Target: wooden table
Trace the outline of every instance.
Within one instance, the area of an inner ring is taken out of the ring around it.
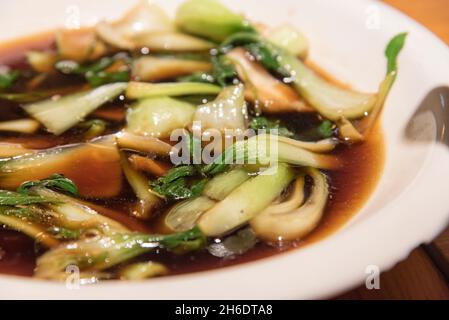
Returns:
[[[380,278],[380,290],[367,290],[364,285],[339,297],[341,299],[449,299],[449,229],[446,229],[432,244],[420,247],[414,250],[406,260],[400,263],[391,270],[382,274]],[[404,12],[427,27],[447,43],[449,44],[449,0],[386,0],[384,1]]]

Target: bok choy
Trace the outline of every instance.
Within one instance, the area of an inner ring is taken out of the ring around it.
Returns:
[[[0,208],[0,226],[4,225],[13,230],[18,231],[34,239],[39,243],[45,246],[50,248],[59,245],[59,241],[49,233],[45,226],[44,226],[33,220],[33,209],[16,208],[2,205]]]
[[[388,72],[376,93],[361,93],[339,84],[308,62],[309,43],[305,36],[292,25],[271,26],[246,20],[245,16],[228,9],[217,0],[184,0],[173,19],[150,0],[138,0],[138,4],[118,21],[101,21],[94,28],[56,31],[55,37],[46,37],[38,50],[16,50],[6,66],[0,66],[0,99],[5,110],[0,125],[0,228],[17,231],[34,239],[38,249],[34,254],[18,245],[17,253],[35,266],[35,277],[60,281],[71,280],[84,284],[110,279],[139,280],[197,269],[210,261],[217,263],[248,253],[242,260],[253,259],[264,246],[278,243],[289,248],[306,239],[322,223],[330,223],[322,217],[341,213],[327,203],[330,198],[352,209],[353,203],[341,196],[363,186],[327,176],[329,170],[354,171],[354,175],[378,174],[353,163],[358,161],[379,163],[384,155],[374,152],[381,147],[382,139],[372,139],[362,148],[353,147],[352,143],[365,141],[379,116],[398,74],[398,57],[405,44],[406,34],[399,34],[389,42],[385,51]],[[9,240],[5,238],[1,245],[9,251]],[[9,264],[10,254],[0,258]],[[330,192],[349,188],[344,192]]]
[[[323,141],[315,143],[309,143],[272,135],[261,134],[250,138],[250,139],[237,141],[234,145],[226,150],[211,163],[205,166],[202,171],[207,174],[214,174],[222,172],[228,168],[229,164],[234,163],[241,164],[248,167],[256,166],[256,167],[264,167],[281,163],[286,163],[297,166],[305,166],[323,169],[335,169],[340,168],[341,164],[338,158],[332,155],[321,154],[310,151],[322,152],[326,150],[332,150],[336,144],[331,140]]]
[[[112,100],[122,93],[127,87],[127,83],[116,83],[99,87],[95,89],[84,92],[67,95],[58,99],[50,99],[26,105],[23,107],[26,112],[44,125],[48,131],[56,135],[60,135],[84,119],[89,114],[105,103]]]
[[[20,119],[16,120],[12,120],[8,121],[0,122],[0,131],[18,132],[21,133],[30,134],[34,133],[39,129],[40,125],[40,123],[35,120],[31,119]]]
[[[35,152],[36,151],[28,148],[27,148],[21,144],[12,143],[4,142],[0,142],[0,159],[9,158],[17,156]]]
[[[215,45],[212,43],[203,39],[197,38],[190,35],[184,34],[177,32],[172,32],[149,32],[136,35],[133,39],[134,44],[138,47],[147,48],[151,51],[158,52],[185,52],[204,51],[212,49]]]
[[[343,117],[350,119],[361,118],[372,109],[376,101],[376,95],[360,93],[347,89],[343,89],[321,77],[306,65],[294,55],[270,42],[258,35],[251,33],[239,33],[228,38],[222,45],[223,48],[231,47],[237,45],[245,45],[253,55],[255,59],[262,63],[267,69],[284,77],[289,79],[293,86],[306,101],[322,115],[331,120],[337,120]]]
[[[101,215],[78,200],[60,193],[64,192],[74,195],[78,194],[77,187],[73,182],[62,175],[56,174],[42,180],[24,182],[15,192],[5,191],[0,191],[0,223],[30,236],[48,247],[53,247],[60,243],[56,239],[63,240],[77,238],[86,232],[90,232],[94,229],[103,234],[108,234],[112,232],[129,232],[129,230],[116,221]],[[59,190],[58,193],[51,189]]]
[[[35,273],[35,277],[46,279],[59,279],[69,265],[76,265],[83,271],[87,271],[91,270],[100,271],[110,268],[120,263],[128,260],[150,251],[161,249],[175,251],[185,251],[196,250],[202,247],[204,243],[204,236],[198,228],[180,233],[168,235],[151,235],[135,233],[119,233],[106,236],[102,236],[80,240],[64,244],[49,251],[38,258]]]
[[[164,225],[172,232],[180,232],[188,230],[194,227],[202,214],[212,208],[217,202],[205,196],[200,196],[192,199],[185,200],[175,205],[169,210],[165,216],[164,221]]]
[[[273,241],[291,241],[301,239],[315,229],[321,219],[323,213],[327,202],[329,193],[326,178],[324,174],[315,169],[308,169],[307,173],[313,180],[313,185],[309,197],[304,204],[302,204],[303,194],[304,190],[299,190],[298,202],[293,198],[293,204],[298,206],[295,208],[285,204],[274,205],[269,207],[253,218],[250,222],[251,226],[258,236],[266,240]],[[299,188],[302,189],[304,183],[300,181]]]
[[[148,185],[147,180],[145,176],[133,169],[130,165],[128,160],[125,155],[121,152],[121,163],[123,171],[128,182],[136,195],[138,199],[137,203],[132,211],[132,215],[140,219],[149,219],[154,214],[154,210],[161,204],[161,199],[151,192]]]
[[[287,164],[279,164],[278,166],[268,169],[262,174],[250,179],[245,182],[224,199],[202,215],[198,223],[199,227],[204,234],[208,236],[219,236],[225,234],[246,223],[263,210],[270,205],[271,202],[278,197],[281,193],[295,177],[294,171]]]
[[[159,138],[169,138],[174,129],[182,129],[188,126],[192,121],[195,111],[194,106],[189,103],[167,97],[155,97],[139,101],[128,111],[127,118],[127,131],[136,134]]]
[[[224,133],[226,129],[239,131],[241,134],[247,127],[247,109],[244,97],[244,90],[243,86],[232,86],[224,89],[215,100],[206,104],[199,106],[196,110],[193,120],[201,124],[201,130],[214,129]]]
[[[235,66],[239,76],[246,85],[245,92],[245,97],[254,103],[265,113],[298,112],[309,112],[313,110],[306,106],[294,89],[278,80],[274,77],[261,65],[256,62],[241,48],[235,48],[226,55]]]
[[[104,21],[99,23],[96,28],[96,32],[101,39],[107,43],[117,48],[132,50],[138,47],[134,40],[134,38],[149,32],[175,32],[175,25],[161,8],[147,0],[139,0],[139,3],[123,17],[119,20],[114,22],[108,22]]]
[[[162,96],[181,96],[201,94],[202,95],[212,95],[220,93],[221,89],[220,87],[211,84],[203,83],[192,82],[172,83],[155,83],[157,84],[138,82],[130,82],[126,91],[127,98],[132,99],[141,99]]]
[[[385,53],[387,60],[387,66],[386,77],[380,86],[375,105],[371,113],[357,124],[357,129],[365,138],[373,127],[383,108],[387,98],[397,77],[398,72],[397,59],[405,44],[407,33],[400,33],[391,39],[386,48]]]
[[[116,135],[116,139],[118,146],[122,149],[137,151],[143,153],[148,153],[153,155],[159,155],[165,157],[169,156],[173,149],[171,145],[163,141],[156,138],[145,136],[138,135],[134,134],[124,131],[117,133]]]
[[[188,230],[194,227],[201,215],[213,207],[217,202],[224,199],[235,189],[250,178],[250,176],[248,172],[240,168],[236,168],[227,172],[212,178],[205,186],[202,191],[202,195],[192,199],[185,200],[173,206],[165,215],[164,222],[166,227],[170,230],[178,232]]]
[[[1,69],[0,71],[0,90],[9,89],[19,77],[21,74],[21,72],[17,70],[10,70],[3,72]]]
[[[274,44],[282,48],[292,54],[304,60],[308,56],[309,46],[308,41],[303,34],[291,25],[286,24],[275,28],[271,29],[264,33],[265,37]]]
[[[151,261],[147,262],[135,263],[120,269],[120,278],[126,280],[136,281],[155,277],[160,276],[167,275],[169,271],[163,264]]]
[[[101,215],[96,211],[73,198],[63,194],[41,187],[32,187],[30,190],[30,194],[39,196],[45,199],[52,199],[52,202],[44,203],[42,207],[46,208],[45,214],[52,219],[54,225],[68,229],[77,230],[82,230],[97,229],[102,232],[106,233],[117,232],[129,232],[128,228],[127,228],[116,221],[107,217]]]

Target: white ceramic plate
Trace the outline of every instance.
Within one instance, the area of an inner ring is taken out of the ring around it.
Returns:
[[[449,199],[446,179],[449,175],[449,156],[448,147],[437,142],[437,122],[431,112],[415,113],[425,99],[424,105],[443,103],[443,94],[449,90],[449,51],[446,45],[420,25],[398,12],[377,1],[361,0],[281,0],[230,0],[225,2],[235,10],[246,13],[250,18],[271,25],[287,22],[292,23],[305,32],[311,42],[313,60],[339,78],[364,91],[375,91],[385,72],[384,48],[389,39],[398,32],[409,31],[407,45],[400,57],[399,77],[389,98],[383,118],[387,154],[385,170],[380,183],[370,200],[356,217],[336,234],[303,249],[246,264],[214,271],[156,279],[140,283],[112,282],[68,291],[64,285],[24,278],[0,276],[0,298],[55,298],[190,299],[204,298],[211,299],[227,298],[240,299],[324,298],[333,296],[365,281],[367,267],[374,265],[385,271],[408,255],[410,251],[421,243],[430,241],[446,226],[449,216]],[[86,0],[40,0],[38,6],[34,0],[2,0],[0,40],[7,39],[68,24],[92,24],[102,18],[119,17],[134,1]],[[173,0],[155,1],[172,13],[181,1]]]

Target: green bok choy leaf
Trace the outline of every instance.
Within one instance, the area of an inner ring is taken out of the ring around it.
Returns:
[[[36,221],[36,208],[17,208],[9,206],[0,205],[0,226],[4,225],[11,229],[18,231],[34,239],[39,243],[49,248],[57,246],[60,242],[47,231],[45,226]],[[25,196],[21,195],[21,199],[23,200]]]
[[[74,182],[63,175],[59,174],[54,174],[49,177],[45,179],[41,180],[33,181],[29,181],[22,184],[16,191],[23,194],[28,194],[30,188],[38,187],[41,188],[55,189],[62,192],[77,196],[79,193],[78,189]]]
[[[187,0],[179,7],[176,16],[176,22],[178,26],[182,31],[213,40],[218,42],[222,41],[235,32],[244,31],[250,31],[254,30],[247,20],[246,20],[241,16],[231,11],[223,5],[217,0]]]
[[[3,72],[5,73],[0,73],[0,90],[6,89],[10,88],[19,77],[21,74],[21,72],[17,70],[12,70],[14,71]]]

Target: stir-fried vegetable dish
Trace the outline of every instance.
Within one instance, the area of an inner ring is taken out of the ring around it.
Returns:
[[[187,0],[179,6],[173,20],[155,4],[144,0],[117,21],[101,21],[94,28],[56,31],[52,44],[19,53],[15,61],[0,59],[0,272],[32,275],[38,278],[64,281],[74,266],[84,284],[111,279],[135,280],[225,266],[231,261],[243,262],[298,246],[309,239],[322,225],[331,224],[327,219],[335,210],[335,201],[351,205],[351,201],[340,198],[346,183],[354,198],[362,198],[364,171],[356,171],[365,164],[372,165],[373,150],[363,153],[376,133],[378,120],[398,72],[398,56],[405,43],[406,33],[398,34],[386,44],[385,57],[386,73],[372,93],[363,93],[341,85],[310,63],[308,39],[293,25],[267,26],[249,20],[215,0]],[[12,256],[30,266],[24,271],[7,269]],[[350,172],[358,173],[358,184],[349,182],[355,177]]]

